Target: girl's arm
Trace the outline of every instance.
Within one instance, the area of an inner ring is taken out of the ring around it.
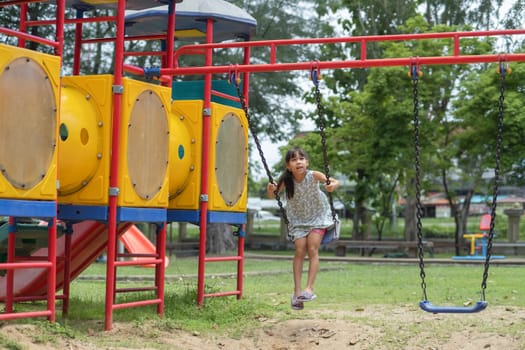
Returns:
[[[313,171],[312,170],[314,179],[324,184],[326,191],[331,192],[332,192],[337,189],[340,185],[339,181],[337,179],[330,177],[329,180],[329,184],[326,183],[328,183],[326,175],[324,173],[317,171]]]

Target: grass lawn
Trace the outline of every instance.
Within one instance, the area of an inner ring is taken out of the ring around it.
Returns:
[[[437,337],[445,337],[462,323],[462,317],[438,317],[438,323],[427,313],[418,310],[418,304],[422,297],[419,264],[368,264],[341,262],[322,262],[315,288],[318,298],[302,312],[292,311],[289,304],[292,288],[291,260],[268,260],[246,259],[243,296],[239,301],[234,297],[206,298],[203,308],[196,305],[197,273],[197,257],[177,258],[172,256],[166,272],[164,317],[158,318],[155,305],[117,310],[113,314],[113,322],[119,325],[119,332],[107,334],[103,332],[105,300],[105,282],[106,264],[94,263],[72,283],[69,315],[62,319],[59,314],[54,325],[40,319],[23,319],[9,322],[21,325],[32,325],[31,342],[49,343],[53,346],[34,349],[49,349],[74,340],[87,345],[81,349],[103,348],[110,349],[179,349],[169,343],[170,335],[175,331],[180,336],[187,333],[190,341],[197,335],[203,339],[198,346],[180,349],[217,349],[217,347],[203,347],[212,339],[221,338],[220,344],[243,340],[246,334],[257,334],[272,325],[283,324],[284,330],[291,326],[286,322],[302,326],[282,344],[299,341],[297,334],[310,322],[340,323],[340,332],[349,327],[373,330],[378,329],[382,335],[366,334],[369,345],[357,349],[402,349],[414,339],[415,334],[425,337],[426,331],[417,324],[432,327]],[[481,266],[449,265],[431,265],[425,268],[427,297],[433,304],[441,306],[447,305],[462,306],[479,300],[483,270]],[[486,297],[489,304],[488,310],[514,310],[518,314],[525,310],[525,268],[514,266],[491,266],[487,282]],[[207,263],[205,293],[234,290],[237,280],[227,275],[236,271],[234,262]],[[522,322],[499,324],[508,318],[497,315],[489,328],[479,316],[467,316],[468,322],[480,332],[497,331],[500,337],[516,338],[523,333]],[[117,271],[117,287],[126,288],[152,285],[153,269],[140,267],[119,267]],[[0,332],[0,348],[25,350],[21,344]],[[145,295],[138,293],[117,294],[117,302],[140,300]],[[33,308],[37,304],[23,304],[23,308]],[[497,311],[484,311],[479,315],[489,315]],[[406,325],[396,324],[404,316]],[[292,250],[279,255],[292,255]],[[233,344],[231,348],[242,348]]]

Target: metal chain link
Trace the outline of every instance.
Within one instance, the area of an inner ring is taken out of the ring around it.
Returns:
[[[416,222],[418,245],[418,252],[422,293],[423,295],[423,300],[428,300],[426,290],[426,284],[425,279],[426,275],[424,269],[424,251],[423,246],[422,225],[421,221],[422,213],[421,194],[420,171],[420,153],[419,130],[419,114],[418,79],[418,67],[414,64],[411,68],[411,75],[413,82],[413,113],[414,117],[413,121],[414,125],[414,141],[415,163],[415,177],[416,199]]]
[[[236,88],[239,99],[247,120],[249,129],[251,133],[257,148],[260,157],[262,162],[267,176],[270,183],[276,184],[270,170],[262,149],[262,147],[253,124],[250,117],[245,97],[241,90],[240,86],[235,75],[236,74],[231,73],[230,77],[230,81]],[[275,189],[274,195],[287,228],[289,223],[287,218],[286,211],[283,204],[278,192],[278,188]]]
[[[320,133],[321,139],[323,160],[324,164],[324,170],[326,178],[326,184],[329,185],[330,183],[330,176],[329,171],[330,171],[327,152],[327,147],[326,145],[327,139],[325,131],[326,126],[325,121],[323,115],[323,108],[321,102],[321,96],[319,86],[319,79],[317,70],[313,69],[311,73],[311,77],[315,88],[315,93],[317,109],[318,119],[318,125]],[[332,215],[334,222],[337,220],[337,216],[333,202],[333,197],[331,192],[327,192]]]
[[[497,200],[498,192],[499,172],[501,156],[503,125],[504,108],[505,86],[505,76],[507,72],[506,66],[501,61],[500,66],[500,88],[499,105],[497,125],[496,152],[494,174],[494,178],[493,195],[491,207],[491,219],[488,239],[487,242],[487,246],[486,257],[484,267],[483,277],[481,285],[481,300],[485,301],[485,289],[486,289],[492,249],[496,216]]]

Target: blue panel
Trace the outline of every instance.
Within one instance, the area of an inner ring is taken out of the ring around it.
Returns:
[[[108,217],[108,206],[97,206],[75,205],[71,205],[59,204],[58,209],[58,218],[62,220],[68,221],[70,220],[75,221],[90,220],[103,221],[107,221]]]
[[[479,301],[471,307],[465,307],[443,306],[434,306],[431,302],[427,301],[420,301],[420,308],[425,311],[432,313],[474,313],[479,312],[483,310],[488,306],[488,302],[484,301]]]
[[[117,222],[145,222],[162,223],[166,222],[167,216],[167,210],[164,208],[141,208],[121,207],[117,207]]]
[[[198,224],[200,220],[200,211],[196,210],[180,210],[168,209],[167,217],[167,221],[170,222],[186,222]]]
[[[209,211],[207,217],[208,223],[215,223],[238,224],[246,224],[246,217],[247,217],[246,213],[232,212],[213,211]]]
[[[57,217],[57,205],[55,201],[38,201],[20,200],[16,200],[0,199],[0,215],[18,217],[52,218]]]

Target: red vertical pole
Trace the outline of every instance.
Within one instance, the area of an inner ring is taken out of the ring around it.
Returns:
[[[115,59],[114,75],[113,94],[113,98],[112,147],[110,167],[109,211],[108,216],[108,234],[106,284],[105,326],[105,330],[112,330],[113,305],[115,300],[115,288],[116,276],[115,265],[116,253],[117,231],[117,202],[119,190],[118,187],[118,175],[120,131],[121,109],[123,87],[122,84],[123,63],[124,57],[124,18],[126,2],[121,0],[118,3],[116,22]]]
[[[240,258],[237,263],[237,289],[239,293],[236,298],[238,299],[242,298],[243,290],[243,283],[244,261],[244,255],[245,233],[245,225],[242,225],[241,231],[238,240],[238,255]],[[245,103],[247,107],[249,104],[249,73],[245,72],[243,79],[243,95],[245,98]],[[250,65],[250,56],[251,54],[250,47],[246,47],[244,50],[243,65]]]
[[[244,74],[243,85],[243,95],[245,99],[245,103],[247,107],[249,104],[249,72],[245,72]],[[244,51],[243,64],[245,65],[249,65],[250,63],[250,58],[251,52],[250,47],[245,47]]]
[[[159,227],[157,231],[156,242],[156,247],[161,263],[156,265],[156,273],[155,278],[157,290],[157,298],[161,301],[157,306],[157,313],[162,316],[164,313],[164,304],[165,306],[164,297],[165,271],[166,249],[166,223],[164,222],[161,227]]]
[[[169,5],[168,18],[168,23],[166,39],[166,54],[163,59],[164,67],[169,68],[173,68],[174,56],[173,58],[174,52],[174,44],[175,38],[174,36],[175,32],[176,10],[176,5],[173,0]],[[172,75],[165,77],[168,80],[161,83],[165,86],[171,87],[173,78]]]
[[[57,232],[56,227],[57,221],[56,217],[51,219],[48,225],[48,262],[50,263],[50,267],[48,268],[47,291],[47,306],[50,313],[48,319],[51,323],[55,321],[56,309],[55,296],[56,298],[56,252]]]
[[[69,302],[71,277],[71,245],[72,239],[71,235],[74,233],[70,227],[66,227],[65,232],[64,231],[65,236],[64,263],[63,280],[64,278],[63,287],[63,292],[64,298],[62,302],[62,314],[66,316],[68,312]]]
[[[64,37],[65,17],[65,0],[57,0],[56,26],[56,31],[55,35],[57,43],[60,43],[55,49],[55,54],[62,58],[63,52]],[[56,220],[55,223],[56,225]]]
[[[51,267],[48,272],[49,276],[48,281],[48,308],[51,312],[49,319],[50,321],[54,322],[56,318],[56,290],[57,268],[57,216],[55,215],[50,222],[51,225],[48,228],[48,260],[51,265]],[[56,28],[55,39],[58,44],[55,49],[55,54],[61,58],[60,65],[62,68],[62,61],[64,42],[65,12],[65,0],[57,0],[56,19]],[[62,310],[67,311],[69,299],[69,285],[63,289],[64,291],[65,299],[63,299]],[[58,100],[59,105],[57,109],[57,124],[60,125],[60,119],[61,87],[59,83],[58,90],[59,97]],[[58,199],[56,196],[55,201],[55,213],[58,213],[58,209],[57,205]],[[64,286],[66,286],[66,280],[64,280]]]
[[[27,26],[26,24],[27,20],[28,4],[24,3],[20,5],[20,19],[19,28],[20,32],[27,32]],[[21,38],[18,38],[18,47],[23,48],[25,47],[25,39]]]
[[[237,299],[241,299],[242,298],[243,288],[243,282],[244,260],[244,244],[245,240],[244,236],[245,234],[245,225],[242,225],[242,228],[240,229],[238,241],[238,255],[240,258],[237,262],[237,290],[240,294],[237,294]]]
[[[75,41],[73,59],[73,75],[80,75],[80,66],[82,45],[83,29],[83,23],[75,23]],[[83,18],[84,14],[84,10],[77,10],[77,19]]]
[[[211,98],[212,76],[211,72],[204,75],[203,121],[202,146],[201,175],[201,185],[199,221],[200,225],[199,259],[198,270],[197,304],[202,305],[204,301],[204,288],[205,268],[206,248],[207,218],[209,178],[208,177],[210,153],[210,139],[211,117]],[[211,43],[213,40],[213,20],[207,19],[206,43]],[[212,50],[207,47],[205,57],[205,66],[212,66]]]
[[[15,259],[16,223],[13,217],[9,217],[8,222],[8,238],[7,263],[13,263]],[[5,310],[7,314],[13,312],[13,303],[14,295],[13,291],[14,285],[14,269],[8,269],[6,273],[6,289]]]

